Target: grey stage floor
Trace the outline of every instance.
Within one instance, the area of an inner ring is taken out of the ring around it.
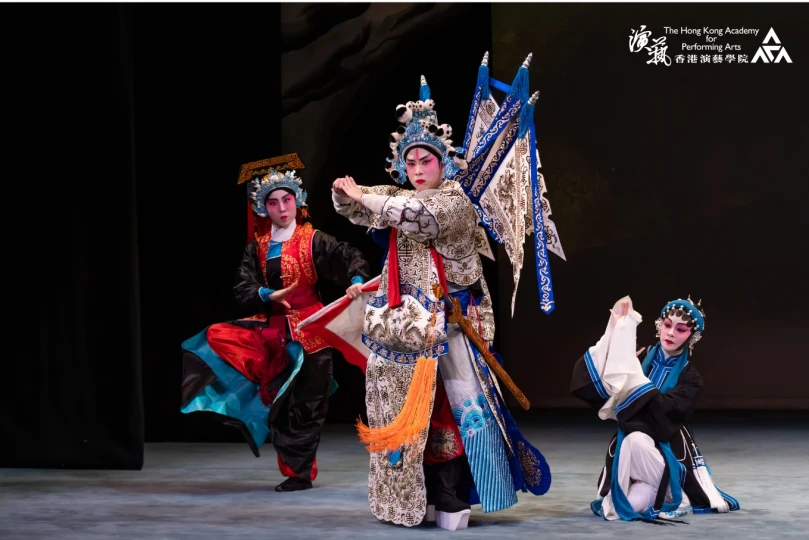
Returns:
[[[296,493],[275,493],[272,488],[282,479],[275,465],[275,454],[268,445],[260,459],[255,459],[244,444],[148,444],[144,469],[136,472],[0,469],[0,538],[7,540],[25,538],[81,539],[136,538],[251,538],[422,538],[622,538],[633,535],[679,538],[809,538],[809,429],[802,423],[743,426],[737,423],[695,426],[695,434],[721,488],[740,499],[742,510],[731,514],[690,516],[687,523],[667,527],[641,523],[605,522],[589,513],[588,504],[594,497],[594,487],[611,425],[523,425],[524,434],[547,456],[554,476],[550,493],[541,497],[519,494],[520,503],[507,511],[485,514],[475,508],[467,531],[450,532],[426,526],[409,529],[380,523],[370,514],[367,502],[367,455],[348,425],[327,426],[319,456],[320,473],[315,489]]]

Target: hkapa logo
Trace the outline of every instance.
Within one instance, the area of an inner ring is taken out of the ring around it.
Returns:
[[[754,56],[751,63],[755,63],[760,60],[765,63],[778,63],[782,60],[784,60],[788,63],[792,63],[792,61],[786,50],[782,45],[773,28],[770,29],[763,42],[763,44],[758,50]],[[773,41],[776,45],[768,45],[769,41]]]

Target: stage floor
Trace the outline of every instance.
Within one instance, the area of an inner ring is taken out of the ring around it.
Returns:
[[[0,539],[47,538],[63,540],[123,538],[200,538],[217,539],[379,538],[386,534],[398,538],[514,538],[617,539],[632,535],[652,535],[662,538],[780,538],[809,536],[809,427],[805,422],[777,423],[767,421],[746,427],[737,421],[694,426],[695,435],[720,487],[740,500],[742,510],[731,514],[688,516],[687,523],[664,527],[641,523],[606,522],[592,515],[588,506],[595,496],[595,485],[612,427],[607,423],[523,424],[523,434],[547,456],[554,479],[549,493],[541,497],[519,493],[519,504],[506,511],[488,514],[475,507],[467,531],[449,532],[430,526],[407,528],[379,523],[370,513],[367,501],[367,456],[349,425],[326,426],[318,460],[320,471],[313,490],[279,494],[272,489],[281,480],[272,446],[266,446],[261,458],[255,459],[245,444],[148,444],[143,471],[103,471],[0,469]]]

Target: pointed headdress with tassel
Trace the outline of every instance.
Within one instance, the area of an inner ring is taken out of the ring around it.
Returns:
[[[396,118],[402,124],[389,137],[390,152],[386,159],[386,170],[395,182],[402,184],[406,181],[406,168],[404,160],[410,150],[417,147],[426,149],[441,159],[445,166],[444,177],[451,178],[460,170],[468,166],[459,148],[452,147],[452,127],[447,124],[439,124],[435,110],[435,102],[431,97],[431,92],[425,77],[422,75],[418,101],[397,105],[396,110]]]

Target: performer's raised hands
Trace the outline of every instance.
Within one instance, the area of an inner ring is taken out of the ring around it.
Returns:
[[[332,189],[333,192],[340,196],[346,196],[346,195],[342,188],[343,181],[345,180],[345,176],[337,179],[333,182]]]
[[[615,303],[614,307],[610,310],[613,322],[616,323],[623,317],[627,315],[632,309],[632,302],[630,297],[626,296]],[[636,357],[638,357],[645,351],[646,347],[643,347],[636,351]]]
[[[338,195],[350,198],[356,202],[360,202],[363,192],[359,188],[352,177],[348,176],[339,178],[333,183],[332,190]]]
[[[616,322],[621,318],[629,313],[631,306],[631,299],[627,296],[618,301],[610,311],[613,317]]]
[[[291,285],[283,289],[277,290],[271,293],[269,297],[271,301],[276,302],[282,305],[288,309],[291,307],[289,303],[285,299],[286,296],[295,289],[299,285],[297,280]]]

